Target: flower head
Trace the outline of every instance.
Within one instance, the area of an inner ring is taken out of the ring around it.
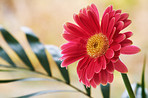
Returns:
[[[87,8],[84,8],[80,10],[79,14],[74,14],[74,19],[77,25],[70,23],[66,23],[64,26],[64,32],[63,37],[69,42],[61,46],[63,56],[61,58],[63,61],[61,66],[66,67],[70,64],[78,60],[79,62],[77,67],[77,71],[80,82],[82,82],[87,86],[93,86],[94,88],[101,83],[101,84],[106,85],[107,83],[111,83],[113,80],[113,74],[114,70],[116,70],[122,73],[127,73],[128,71],[127,67],[123,64],[119,58],[120,54],[134,54],[139,52],[141,50],[137,47],[132,45],[132,41],[128,38],[132,36],[132,32],[130,32],[120,33],[120,31],[127,27],[127,26],[131,24],[131,20],[128,19],[129,14],[125,13],[121,14],[121,10],[113,10],[113,6],[110,6],[106,9],[104,13],[100,25],[99,15],[98,11],[95,5],[93,3],[91,6],[87,6]]]

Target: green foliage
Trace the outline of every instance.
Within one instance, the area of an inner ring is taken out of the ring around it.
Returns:
[[[40,42],[36,35],[31,31],[33,30],[30,30],[30,29],[26,27],[22,27],[22,29],[25,33],[28,41],[32,49],[32,50],[35,54],[43,67],[50,77],[51,76],[52,76],[49,64],[46,53],[45,52],[45,48],[43,44],[41,43]]]
[[[8,44],[16,53],[27,66],[32,70],[34,70],[34,68],[29,59],[23,48],[20,44],[9,32],[4,29],[5,28],[0,27],[0,29],[1,33]]]
[[[0,80],[0,83],[11,83],[15,82],[32,81],[53,81],[60,82],[66,84],[71,87],[75,89],[77,91],[82,93],[90,97],[91,97],[90,92],[90,88],[86,88],[87,93],[70,84],[70,80],[68,70],[65,68],[61,68],[60,66],[62,62],[60,59],[60,58],[62,55],[60,54],[60,50],[58,47],[51,45],[44,45],[40,42],[38,38],[29,28],[25,27],[22,28],[26,36],[28,42],[33,52],[36,56],[39,61],[44,69],[47,73],[47,75],[43,73],[36,71],[25,51],[19,42],[6,30],[2,27],[0,27],[0,31],[5,40],[13,51],[17,54],[20,59],[25,63],[28,68],[20,67],[20,65],[15,64],[11,59],[5,50],[1,47],[0,48],[0,57],[6,61],[11,65],[9,66],[0,64],[0,67],[4,68],[8,68],[6,69],[0,69],[0,72],[14,72],[17,70],[25,70],[33,72],[39,74],[43,75],[48,76],[53,79],[41,78],[31,77],[15,79],[10,79]],[[53,76],[52,75],[50,67],[50,64],[47,58],[46,50],[50,53],[58,68],[61,74],[65,81],[64,81]],[[66,92],[73,92],[74,90],[47,90],[45,91],[41,91],[26,95],[22,96],[18,97],[20,98],[23,98],[35,96],[49,93]],[[15,70],[10,70],[12,69],[17,69]]]
[[[16,67],[16,65],[14,63],[7,54],[3,49],[3,48],[0,47],[0,57],[1,57],[9,63],[10,63],[12,67]]]
[[[62,62],[62,61],[58,59],[61,57],[60,50],[58,47],[51,45],[47,45],[45,46],[48,51],[52,56],[58,67],[61,73],[67,84],[70,84],[69,73],[68,75],[68,70],[65,69],[67,68],[61,68],[61,66],[60,66]]]
[[[22,96],[16,98],[30,98],[31,97],[40,95],[49,93],[53,93],[66,92],[74,92],[76,91],[68,90],[44,90],[46,91],[41,91],[34,93]]]
[[[22,78],[20,79],[14,79],[4,80],[0,80],[0,83],[9,83],[14,82],[27,81],[55,81],[51,79],[39,78]]]

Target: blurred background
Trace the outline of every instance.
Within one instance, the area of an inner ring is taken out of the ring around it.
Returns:
[[[20,26],[27,26],[33,30],[43,44],[51,44],[60,47],[60,45],[67,42],[62,38],[63,28],[63,24],[68,21],[73,23],[73,14],[78,13],[80,9],[92,3],[96,4],[99,11],[100,19],[103,13],[103,12],[108,5],[113,5],[114,9],[122,9],[122,12],[126,12],[130,15],[129,19],[131,19],[132,23],[129,27],[121,32],[127,31],[131,31],[135,34],[131,38],[134,42],[133,44],[138,46],[141,48],[141,52],[135,55],[128,56],[126,55],[121,55],[121,60],[125,63],[129,70],[128,75],[131,83],[141,82],[141,77],[143,62],[144,54],[147,54],[148,46],[148,37],[147,39],[148,31],[148,8],[147,3],[148,5],[148,0],[0,0],[0,24],[2,25],[16,37],[25,49],[33,65],[36,66],[36,69],[43,72],[42,66],[40,68],[40,63],[32,52],[30,47],[26,40],[24,33],[20,31]],[[20,96],[20,95],[29,94],[37,91],[53,89],[73,89],[63,84],[56,82],[43,81],[41,82],[19,82],[4,84],[0,84],[0,98]],[[115,72],[113,84],[112,82],[111,87],[111,98],[120,98],[125,89],[125,87],[120,74],[121,73]],[[40,76],[36,74],[22,70],[17,70],[17,73],[15,72],[10,73],[0,72],[0,79],[8,79],[24,77],[43,77],[45,76]],[[78,98],[87,97],[80,93],[66,93],[55,93],[42,95],[35,98],[62,98],[60,97],[69,98],[73,98],[77,96]],[[24,66],[24,64],[19,58],[9,47],[4,40],[0,34],[0,46],[3,47],[13,60],[20,66]],[[70,71],[71,83],[81,89],[84,90],[84,89],[81,83],[79,83],[77,74],[76,73],[76,63],[75,63],[68,67]],[[53,75],[62,79],[62,78],[57,68],[49,53],[48,56],[52,69]],[[99,85],[96,89],[92,89],[92,95],[95,98],[102,98]],[[148,66],[146,66],[145,76],[146,86],[148,89]],[[0,64],[9,64],[6,62],[0,58]]]

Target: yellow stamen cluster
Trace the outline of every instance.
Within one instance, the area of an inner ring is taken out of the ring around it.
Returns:
[[[87,51],[87,54],[94,58],[101,56],[104,54],[105,54],[105,53],[107,50],[109,46],[109,42],[107,37],[105,37],[107,36],[101,33],[97,33],[99,34],[96,34],[92,36],[88,39],[86,47]]]

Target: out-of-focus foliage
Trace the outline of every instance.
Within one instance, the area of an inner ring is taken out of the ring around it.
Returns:
[[[46,74],[36,71],[34,66],[31,63],[23,48],[19,42],[6,30],[2,27],[0,27],[0,31],[5,40],[12,49],[20,58],[26,65],[28,68],[21,67],[18,65],[16,66],[14,62],[11,59],[7,53],[0,47],[0,56],[10,64],[10,66],[0,64],[0,67],[8,68],[9,69],[10,67],[10,72],[12,68],[21,70],[22,69],[34,72],[35,73],[51,77],[52,79],[53,82],[53,80],[56,82],[61,82],[68,85],[76,90],[81,93],[88,96],[89,97],[91,97],[90,91],[92,90],[89,88],[85,88],[86,90],[86,94],[85,92],[70,84],[70,80],[68,70],[65,69],[67,68],[61,68],[60,66],[62,62],[60,59],[61,55],[60,53],[60,49],[58,47],[51,45],[46,45],[46,46],[41,43],[38,38],[32,31],[32,30],[26,27],[22,27],[23,33],[24,31],[27,38],[29,44],[33,52],[37,57],[42,66],[46,72]],[[51,72],[51,71],[48,59],[45,51],[47,49],[50,54],[52,55],[53,59],[56,63],[57,67],[58,65],[59,70],[65,81],[62,80],[53,76]],[[50,93],[67,92],[73,92],[73,90],[55,90],[51,89],[53,90],[47,90],[36,92],[34,93],[21,96],[18,98],[23,98],[35,96]],[[32,78],[26,77],[28,78],[10,79],[0,80],[0,83],[8,83],[22,81],[40,81],[51,80],[51,79],[41,78]],[[5,70],[1,69],[0,72],[9,72],[9,70]]]

